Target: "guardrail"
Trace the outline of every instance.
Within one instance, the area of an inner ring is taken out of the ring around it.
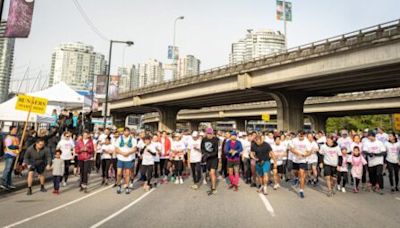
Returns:
[[[400,35],[400,19],[365,28],[351,32],[291,48],[281,52],[255,58],[251,60],[241,62],[234,64],[229,64],[213,68],[200,72],[199,74],[175,80],[168,81],[161,83],[144,87],[124,93],[120,94],[117,100],[127,98],[148,92],[152,92],[174,87],[181,86],[228,76],[235,74],[248,72],[255,68],[264,68],[275,65],[283,64],[289,61],[299,59],[303,59],[315,56],[319,56],[341,50],[347,50],[350,48],[358,47],[361,45],[369,44],[387,40],[387,38],[394,37]]]

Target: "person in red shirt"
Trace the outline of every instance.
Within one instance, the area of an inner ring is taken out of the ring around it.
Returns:
[[[87,193],[88,177],[88,175],[90,167],[90,161],[93,157],[94,153],[94,145],[92,140],[88,131],[84,131],[82,139],[79,139],[76,143],[75,148],[75,152],[78,156],[78,161],[80,169],[81,180],[80,187],[80,191],[85,191],[83,192]]]

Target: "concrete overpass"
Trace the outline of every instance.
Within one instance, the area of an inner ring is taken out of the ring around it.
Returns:
[[[193,109],[213,106],[275,100],[277,108],[277,118],[278,128],[282,130],[294,130],[301,129],[303,125],[303,110],[304,102],[308,97],[323,96],[331,96],[340,93],[400,87],[400,20],[394,21],[319,41],[298,47],[289,49],[285,52],[271,55],[234,65],[228,65],[208,70],[194,76],[143,88],[119,95],[118,99],[112,101],[110,105],[111,112],[114,117],[120,118],[132,113],[144,113],[156,111],[160,114],[159,129],[175,129],[177,112],[182,109]]]
[[[314,130],[325,128],[325,122],[328,117],[348,116],[352,115],[373,114],[384,114],[400,112],[400,88],[377,90],[342,94],[332,97],[315,97],[309,98],[305,101],[304,112],[310,121]],[[261,113],[268,113],[276,117],[277,111],[277,106],[275,101],[266,101],[264,102],[257,102],[234,105],[218,106],[192,110],[181,110],[177,115],[178,122],[189,122],[192,128],[198,128],[199,122],[203,122],[227,120],[235,120],[238,126],[244,126],[243,120],[261,120]],[[160,122],[159,113],[153,112],[145,115],[143,120],[145,124]]]

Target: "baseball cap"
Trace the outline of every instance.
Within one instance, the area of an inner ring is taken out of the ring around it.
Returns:
[[[206,134],[213,134],[213,129],[210,127],[206,129]]]
[[[236,131],[232,131],[231,134],[231,136],[237,136],[237,132]]]

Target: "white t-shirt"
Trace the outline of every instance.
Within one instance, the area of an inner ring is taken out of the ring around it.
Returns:
[[[151,154],[157,152],[156,145],[152,143],[151,142],[148,146],[144,145],[144,148],[142,156],[142,165],[154,165],[154,155]]]
[[[272,145],[276,144],[275,143],[274,138],[269,138],[271,137],[266,136],[264,140],[264,141],[270,145],[272,148]]]
[[[101,155],[101,159],[111,159],[113,155],[114,151],[115,153],[115,149],[114,145],[110,144],[107,145],[105,144],[102,145],[98,147],[101,147],[102,154]]]
[[[311,150],[310,144],[308,140],[307,139],[303,139],[301,142],[298,138],[294,138],[291,142],[290,147],[291,148],[298,150],[300,153],[304,155],[306,152]],[[307,161],[306,157],[299,156],[295,154],[293,154],[293,162],[296,163],[307,163]]]
[[[107,137],[108,136],[104,133],[103,133],[99,135],[98,140],[99,142],[103,144],[104,142],[105,144],[105,141]]]
[[[162,146],[163,145],[159,142],[156,142],[152,141],[151,144],[153,144],[155,149],[156,149],[157,152],[155,156],[154,157],[154,162],[160,162],[160,157],[159,152],[161,152]]]
[[[386,142],[385,145],[387,153],[386,159],[388,162],[398,164],[399,162],[400,144],[399,142],[395,143]]]
[[[353,142],[351,138],[349,137],[345,137],[347,138],[340,137],[337,141],[339,147],[342,148],[343,148],[343,147],[347,149],[347,153],[350,153],[352,148],[351,147],[352,142]]]
[[[382,142],[383,143],[388,142],[389,138],[388,134],[384,132],[382,133],[378,133],[376,134],[376,138],[377,140]]]
[[[190,162],[193,163],[201,162],[202,157],[201,150],[201,139],[199,138],[196,140],[195,140],[192,138],[188,143],[188,148],[190,151]]]
[[[341,150],[339,146],[331,147],[329,147],[329,146],[325,144],[321,146],[320,150],[320,154],[324,155],[324,159],[323,161],[325,165],[328,165],[336,167],[338,166],[338,157],[341,156]]]
[[[362,152],[363,151],[362,144],[361,142],[357,143],[356,142],[352,142],[351,146],[350,147],[351,150],[349,151],[353,152],[353,151],[356,146],[359,147],[360,152]]]
[[[246,139],[239,139],[240,143],[241,142],[243,150],[242,152],[242,156],[245,158],[249,159],[250,157],[251,146],[251,142]]]
[[[363,145],[363,150],[369,153],[376,154],[386,151],[386,149],[384,145],[381,141],[376,140],[372,142],[373,141],[367,140]],[[382,156],[377,156],[369,157],[368,155],[368,167],[371,167],[384,164],[384,157]]]
[[[275,144],[271,146],[274,154],[277,161],[277,164],[278,166],[283,164],[283,161],[287,159],[287,145],[281,142],[279,145],[277,145]],[[273,159],[271,159],[271,163],[273,164]]]
[[[129,151],[138,146],[137,145],[136,139],[130,136],[128,137],[120,136],[117,140],[115,146],[119,148],[124,153]],[[120,154],[117,154],[117,159],[121,161],[131,161],[135,159],[135,154],[133,153],[128,156],[124,156]],[[128,143],[130,139],[131,141],[131,147],[128,146]],[[121,145],[121,141],[123,141],[122,143],[122,147]]]
[[[171,144],[171,150],[173,158],[173,160],[183,160],[184,158],[185,145],[183,141],[184,140],[177,141],[173,140]],[[179,151],[181,152],[178,152]]]
[[[319,151],[319,147],[316,141],[312,141],[311,143],[310,141],[310,146],[312,153],[311,155],[307,157],[307,162],[310,164],[314,163],[318,163],[318,157],[317,152]]]
[[[57,148],[61,150],[61,159],[64,160],[69,160],[73,159],[73,150],[75,146],[74,142],[72,139],[66,140],[67,139],[63,139],[57,144]]]

